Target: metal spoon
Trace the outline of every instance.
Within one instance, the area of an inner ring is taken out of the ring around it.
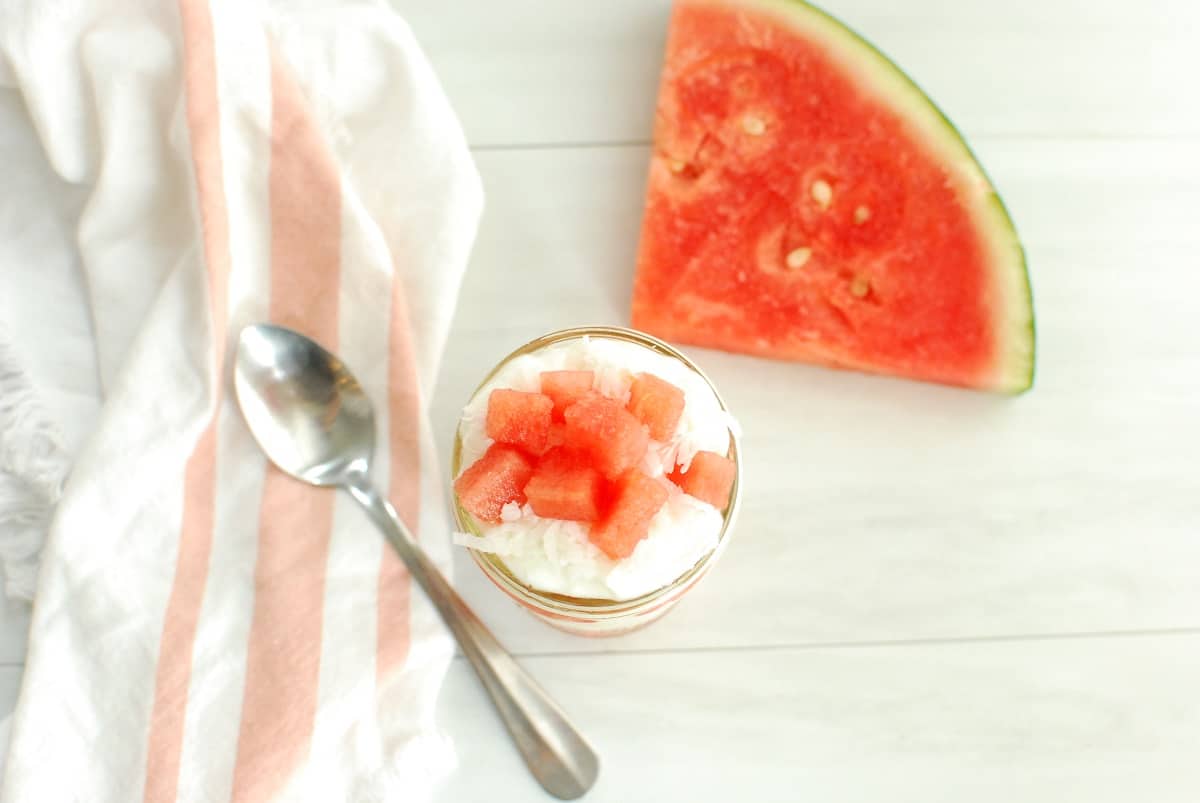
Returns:
[[[287,474],[314,485],[336,487],[348,491],[387,538],[446,622],[497,708],[530,771],[549,793],[561,799],[577,799],[593,785],[598,773],[598,758],[562,711],[497,641],[422,551],[396,513],[369,480],[375,435],[373,406],[347,367],[336,357],[305,336],[283,327],[262,324],[246,327],[240,334],[234,373],[234,385],[238,403],[252,433],[270,460]]]

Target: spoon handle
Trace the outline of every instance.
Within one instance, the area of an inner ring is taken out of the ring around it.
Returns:
[[[568,800],[580,797],[592,786],[598,773],[598,758],[588,744],[570,723],[564,713],[526,671],[522,669],[462,599],[415,541],[388,501],[383,498],[365,475],[358,475],[345,486],[387,538],[448,625],[492,700],[532,774],[551,795]]]

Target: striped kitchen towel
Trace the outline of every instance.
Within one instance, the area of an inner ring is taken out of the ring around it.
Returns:
[[[407,26],[381,2],[114,1],[6,0],[0,3],[0,86],[19,93],[50,164],[61,177],[86,191],[75,238],[91,310],[104,405],[98,425],[75,460],[52,521],[38,576],[29,653],[1,795],[4,802],[328,801],[421,800],[454,758],[432,726],[433,704],[453,649],[452,642],[395,557],[349,498],[299,484],[265,464],[229,394],[229,354],[241,326],[266,319],[301,330],[342,355],[378,405],[380,484],[444,569],[449,567],[449,527],[426,409],[482,203],[482,188],[458,122]]]

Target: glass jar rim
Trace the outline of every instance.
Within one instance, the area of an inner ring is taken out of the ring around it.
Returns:
[[[617,618],[639,610],[697,581],[725,547],[735,521],[739,505],[742,476],[739,434],[730,426],[728,457],[734,461],[735,473],[729,504],[722,513],[722,526],[716,545],[687,570],[670,583],[640,596],[625,600],[575,597],[536,590],[517,579],[497,555],[466,547],[477,565],[499,588],[524,604],[556,614],[600,619]],[[728,407],[710,379],[691,359],[664,341],[634,329],[612,326],[583,326],[554,331],[537,338],[512,351],[497,363],[470,394],[471,401],[513,359],[567,340],[595,337],[631,342],[679,361],[702,379],[713,394],[721,410],[729,415]],[[455,522],[461,530],[479,536],[472,516],[461,506],[456,494],[451,493]],[[450,464],[451,478],[458,476],[461,465],[461,424],[456,429]]]

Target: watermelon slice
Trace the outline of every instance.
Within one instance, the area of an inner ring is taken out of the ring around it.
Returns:
[[[567,408],[565,414],[564,447],[589,454],[598,468],[607,478],[614,478],[640,462],[645,454],[649,439],[647,428],[622,406],[619,402],[595,392],[590,392],[584,398]]]
[[[599,517],[604,489],[603,477],[580,457],[560,448],[553,449],[541,458],[524,490],[527,500],[536,515],[545,518],[580,521],[593,521]]]
[[[561,370],[557,371],[541,372],[540,377],[541,392],[553,400],[553,412],[555,419],[561,421],[566,408],[581,398],[591,390],[595,372],[586,370]]]
[[[612,503],[606,515],[594,524],[589,532],[589,539],[602,551],[612,559],[619,560],[631,555],[638,543],[648,535],[650,522],[666,502],[669,495],[667,488],[660,482],[637,470],[632,470],[621,476],[616,483]]]
[[[632,414],[648,427],[650,437],[661,442],[668,442],[674,434],[685,407],[685,397],[683,391],[674,385],[652,374],[640,373],[634,379],[631,386],[628,408]]]
[[[824,13],[798,0],[681,0],[674,8],[665,59],[632,307],[633,326],[670,340],[787,360],[797,360],[997,391],[1020,392],[1032,385],[1034,351],[1032,300],[1022,250],[1011,220],[979,164],[946,118],[900,70],[865,41]]]
[[[480,520],[494,523],[500,521],[502,507],[511,502],[524,505],[526,499],[523,489],[531,478],[534,468],[529,459],[517,449],[498,443],[493,443],[483,455],[454,481],[454,489],[463,508]]]
[[[486,434],[495,441],[516,446],[533,455],[539,455],[545,452],[549,446],[551,430],[553,402],[550,397],[537,393],[530,393],[507,389],[497,389],[492,391],[489,397],[486,420]]]
[[[700,451],[695,454],[687,471],[671,477],[685,493],[708,503],[722,511],[728,504],[730,494],[736,473],[736,464],[726,457],[709,451]]]

